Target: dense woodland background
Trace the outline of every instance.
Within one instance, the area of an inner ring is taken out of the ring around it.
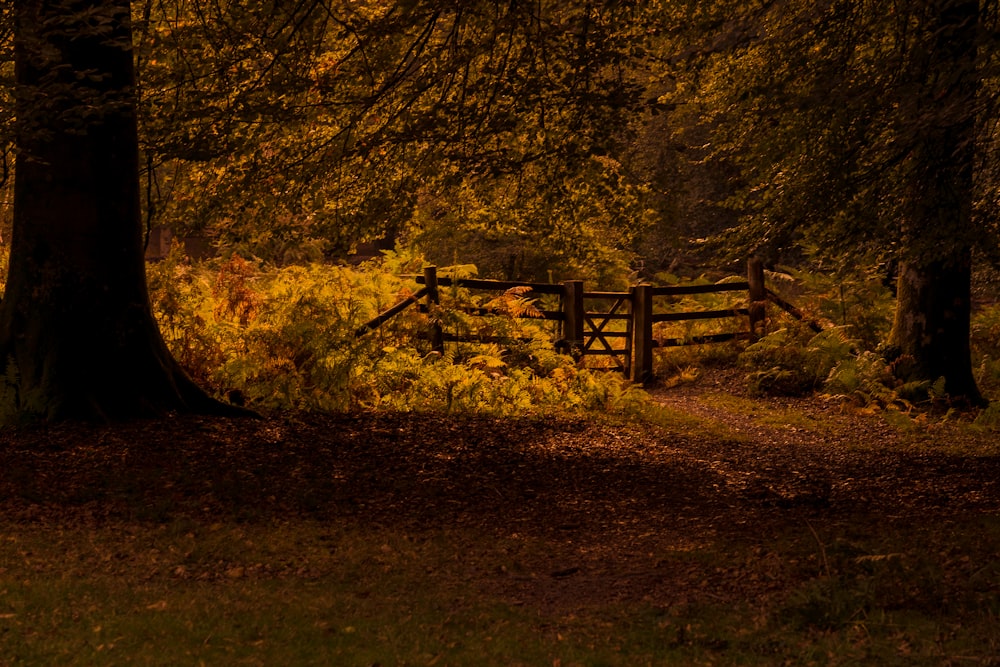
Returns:
[[[381,2],[201,3],[132,2],[140,120],[145,224],[171,227],[178,235],[202,235],[221,247],[281,263],[342,256],[368,240],[417,245],[441,265],[462,254],[490,275],[521,279],[602,276],[601,269],[641,265],[654,272],[670,265],[689,242],[733,229],[724,247],[733,258],[760,251],[774,259],[789,251],[855,258],[860,249],[872,267],[897,256],[902,245],[908,157],[933,127],[975,120],[975,227],[966,233],[976,239],[994,217],[994,5],[937,0],[917,3],[795,2],[730,3],[385,3]],[[5,209],[9,226],[13,145],[12,11],[3,9]],[[974,95],[943,106],[935,101],[974,76]],[[975,61],[945,49],[969,36]],[[949,20],[950,11],[975,13]]]
[[[0,136],[4,238],[13,224],[14,155],[60,134],[91,133],[127,103],[136,105],[138,144],[138,211],[148,254],[164,256],[171,238],[184,240],[191,254],[216,258],[212,270],[251,285],[250,270],[330,265],[392,249],[395,257],[466,268],[486,277],[543,281],[583,278],[598,288],[622,287],[640,280],[666,282],[739,273],[747,256],[763,256],[776,278],[808,282],[808,275],[836,276],[823,289],[839,290],[840,316],[815,313],[852,328],[843,335],[878,353],[900,384],[946,380],[948,395],[982,406],[983,358],[969,349],[972,298],[993,299],[988,277],[997,260],[997,3],[967,0],[762,2],[333,2],[49,1],[33,0],[0,9]],[[39,65],[46,48],[67,37],[102,48],[130,34],[136,84],[105,90],[109,77],[72,55]],[[252,319],[253,291],[240,306],[232,284],[213,292],[245,326]],[[19,33],[26,66],[35,78],[15,77],[14,56]],[[47,17],[39,31],[15,20],[17,9]],[[175,326],[158,301],[161,328]],[[62,105],[58,122],[42,111]],[[848,320],[848,300],[862,304]],[[391,270],[414,269],[400,258]],[[194,318],[175,330],[197,330]]]

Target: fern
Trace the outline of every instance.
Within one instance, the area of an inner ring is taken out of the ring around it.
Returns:
[[[507,290],[497,297],[486,302],[484,308],[512,318],[540,318],[544,315],[536,306],[534,301],[525,296],[531,292],[531,288],[527,286],[516,286]]]
[[[314,265],[270,269],[234,258],[218,266],[190,264],[179,255],[150,268],[151,294],[167,343],[193,375],[222,395],[237,388],[253,407],[334,411],[357,409],[471,411],[502,415],[541,409],[580,410],[625,410],[639,403],[644,395],[617,376],[576,369],[573,360],[554,351],[547,322],[521,317],[541,314],[523,287],[498,295],[475,295],[460,287],[442,291],[442,304],[424,313],[412,307],[370,334],[357,339],[353,331],[383,309],[414,293],[415,285],[371,263],[358,268]],[[443,355],[432,353],[424,336],[432,320],[455,332],[490,336],[491,343],[447,345]],[[418,260],[391,253],[385,263],[389,269],[412,271]],[[463,305],[500,311],[487,317],[460,312]],[[455,275],[474,273],[474,266],[452,267]]]

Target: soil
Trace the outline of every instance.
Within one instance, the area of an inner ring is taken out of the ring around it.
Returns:
[[[666,420],[662,427],[614,418],[535,417],[514,419],[426,414],[275,414],[259,420],[183,417],[113,426],[59,425],[0,431],[0,516],[4,521],[51,526],[103,525],[114,522],[224,521],[283,522],[297,518],[419,533],[465,534],[473,551],[492,540],[509,550],[518,538],[545,544],[544,554],[510,553],[483,581],[517,604],[529,599],[540,605],[599,604],[658,596],[681,601],[702,595],[723,600],[763,594],[782,585],[781,568],[767,570],[768,541],[790,530],[817,537],[840,522],[860,522],[875,529],[901,523],[928,525],[1000,511],[1000,456],[987,454],[997,434],[942,423],[894,428],[881,416],[830,403],[818,397],[748,400],[732,372],[720,371],[678,388],[653,390],[653,399],[690,420]],[[759,558],[743,567],[708,575],[694,566],[672,567],[667,555],[728,542],[759,548]],[[481,554],[484,568],[491,568],[497,554]]]

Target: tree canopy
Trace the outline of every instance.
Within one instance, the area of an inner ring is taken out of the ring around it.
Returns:
[[[429,2],[381,3],[300,2],[287,4],[253,3],[150,3],[137,9],[137,56],[142,94],[142,133],[149,184],[147,213],[155,220],[182,221],[190,229],[203,229],[255,253],[280,259],[312,247],[314,252],[344,250],[371,236],[402,234],[411,222],[459,215],[463,226],[476,219],[481,234],[512,241],[525,233],[540,241],[565,227],[580,228],[593,223],[591,212],[557,205],[568,193],[588,189],[617,191],[621,176],[613,160],[593,160],[620,145],[641,97],[630,60],[637,47],[633,29],[636,8],[586,3],[509,3],[486,1],[445,4]],[[607,199],[619,217],[637,212],[636,195]]]
[[[687,47],[664,71],[682,83],[682,95],[673,94],[675,129],[690,144],[700,141],[701,177],[726,179],[726,204],[734,213],[734,222],[717,237],[728,253],[759,253],[773,260],[792,250],[801,249],[842,266],[886,262],[899,267],[899,295],[889,357],[914,377],[945,377],[950,391],[977,403],[981,400],[971,374],[968,347],[972,253],[997,261],[995,120],[996,116],[996,4],[974,0],[927,0],[911,3],[873,3],[844,0],[789,2],[714,3],[689,11],[692,26]]]
[[[716,3],[721,13],[710,17],[730,39],[721,46],[711,42],[692,58],[692,84],[686,100],[713,137],[708,160],[737,165],[739,176],[730,204],[743,215],[743,221],[725,240],[743,251],[764,247],[784,248],[801,239],[835,257],[855,257],[859,251],[883,258],[902,252],[910,256],[932,256],[946,247],[973,245],[994,256],[997,158],[991,147],[995,140],[996,94],[996,4],[933,0],[914,3],[873,3],[831,0],[822,2],[738,3],[742,8],[729,14],[724,3]],[[918,161],[929,145],[947,141],[940,133],[968,126],[954,150],[969,150],[975,175],[973,209],[958,225],[933,225],[913,234],[904,229],[924,214],[912,206],[937,206],[935,202],[918,203],[912,188],[920,179]]]
[[[803,254],[847,264],[891,262],[900,276],[896,324],[887,354],[914,377],[946,377],[951,392],[979,403],[968,354],[970,267],[974,257],[997,258],[997,6],[993,1],[955,0],[885,3],[850,0],[568,2],[309,0],[200,3],[192,0],[23,0],[0,9],[0,181],[8,183],[15,134],[19,163],[55,132],[68,138],[76,130],[37,110],[63,99],[31,92],[38,81],[61,81],[82,120],[82,132],[135,117],[137,181],[121,191],[138,199],[121,224],[168,225],[180,233],[205,235],[222,247],[282,263],[342,255],[363,241],[381,237],[416,245],[440,262],[471,252],[488,272],[512,278],[586,277],[608,284],[694,236],[714,238],[729,256]],[[25,46],[33,28],[14,19],[17,10],[38,5],[73,43],[97,44],[130,19],[130,38],[117,38],[135,66],[135,84],[101,87],[107,75],[84,57],[44,72]],[[132,171],[121,164],[106,174],[103,181]]]

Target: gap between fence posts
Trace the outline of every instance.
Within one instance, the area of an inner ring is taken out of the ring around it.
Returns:
[[[444,353],[443,329],[441,325],[437,306],[440,302],[436,266],[428,266],[423,269],[426,293],[426,298],[429,318],[431,323],[429,332],[432,351],[440,354]]]
[[[749,321],[751,337],[756,338],[762,335],[766,316],[766,304],[768,299],[764,276],[764,269],[762,260],[758,257],[752,257],[748,262],[747,275],[749,287]]]
[[[634,382],[644,384],[653,380],[653,350],[654,346],[653,335],[653,289],[651,285],[635,285],[630,288],[632,323],[631,330],[632,334],[631,347],[630,379]]]
[[[582,358],[585,343],[584,336],[585,317],[583,280],[570,280],[562,282],[563,290],[561,298],[561,306],[564,315],[562,337],[571,355],[576,359]]]

